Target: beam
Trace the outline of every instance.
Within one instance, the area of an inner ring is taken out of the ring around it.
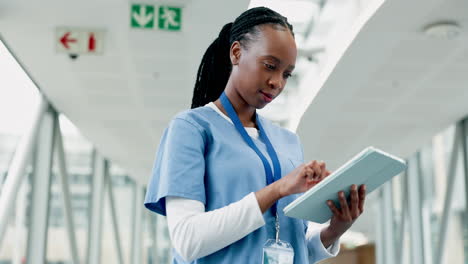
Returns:
[[[73,264],[80,264],[77,244],[75,232],[75,226],[73,220],[73,211],[71,201],[71,196],[69,188],[69,184],[68,180],[69,176],[67,169],[66,163],[65,154],[59,120],[57,116],[56,124],[57,122],[55,133],[55,147],[56,153],[55,157],[59,170],[59,179],[61,186],[63,202],[64,209],[65,215],[65,222],[67,230],[69,241],[70,250],[72,258]]]
[[[383,248],[384,264],[390,264],[395,263],[395,235],[394,215],[393,198],[392,181],[390,181],[385,184],[382,187],[381,197],[382,223],[384,243]]]
[[[159,263],[158,254],[157,226],[158,226],[157,218],[156,214],[151,212],[148,216],[148,222],[150,235],[153,242],[151,246],[151,252],[153,263],[155,264]]]
[[[135,206],[136,204],[135,223],[135,236],[132,242],[131,263],[134,264],[138,264],[142,263],[142,242],[143,236],[142,238],[143,216],[143,207],[144,209],[143,202],[144,196],[143,187],[136,183],[136,201]]]
[[[462,127],[460,123],[456,127],[455,132],[450,159],[447,176],[448,176],[445,195],[442,217],[439,228],[439,239],[438,244],[436,248],[435,261],[436,264],[442,264],[444,257],[446,242],[448,234],[447,230],[453,202],[455,182],[456,176],[456,167],[458,159],[459,145],[461,141],[462,134]]]
[[[42,96],[34,112],[33,121],[22,137],[17,147],[10,166],[8,172],[6,179],[2,187],[0,195],[0,247],[1,247],[10,216],[11,216],[14,203],[17,194],[21,184],[25,177],[26,173],[26,168],[30,160],[36,137],[36,135],[45,112],[48,107],[48,102]]]
[[[397,254],[399,261],[398,263],[403,263],[405,254],[406,253],[404,250],[405,242],[406,226],[408,210],[407,211],[408,205],[408,200],[407,198],[408,194],[408,190],[406,182],[407,182],[407,171],[406,171],[400,176],[402,177],[400,186],[402,195],[401,196],[401,208],[400,225],[398,241],[401,241]]]
[[[56,123],[56,113],[53,109],[49,108],[42,120],[37,142],[37,147],[35,155],[34,172],[32,182],[32,189],[29,222],[29,228],[27,252],[27,264],[41,264],[46,263],[47,235],[49,215],[50,195],[50,190],[52,174],[52,165],[54,145],[54,135]]]
[[[420,178],[418,166],[419,157],[419,153],[412,156],[408,164],[407,184],[408,186],[408,214],[410,237],[410,263],[420,264],[424,263],[423,232],[423,223],[421,214],[422,210],[421,201]]]
[[[109,165],[108,161],[106,161],[105,172],[106,182],[108,189],[109,200],[111,216],[112,223],[114,236],[114,240],[116,248],[117,254],[118,263],[120,264],[124,264],[120,235],[118,224],[118,219],[116,210],[114,197],[113,190],[112,180],[110,176],[109,169]]]
[[[468,190],[468,139],[467,141],[468,133],[468,119],[464,119],[461,124],[461,141],[463,157],[463,170],[465,179],[465,207],[466,209],[462,218],[464,223],[462,228],[463,232],[463,237],[464,241],[468,241],[468,194],[467,196]],[[468,243],[464,242],[464,252],[468,252]],[[468,253],[465,253],[465,263],[468,263]]]
[[[88,236],[87,264],[97,264],[101,263],[101,250],[102,230],[103,204],[105,188],[105,161],[103,157],[95,151],[93,153],[93,163],[94,163],[92,179],[91,204],[91,209]]]
[[[383,218],[383,214],[377,213],[376,216],[376,223],[375,227],[376,237],[376,263],[378,264],[388,264],[386,263],[385,263],[384,248],[385,241],[384,240],[384,236],[383,225],[384,223]],[[382,189],[379,189],[378,198],[379,200],[375,205],[374,211],[377,212],[379,211],[383,200]]]

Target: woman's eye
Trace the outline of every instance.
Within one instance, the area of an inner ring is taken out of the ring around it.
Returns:
[[[293,75],[290,73],[286,73],[288,74],[284,74],[284,78],[287,79],[291,77]]]
[[[274,70],[275,68],[275,66],[267,63],[265,63],[265,67],[271,70]]]

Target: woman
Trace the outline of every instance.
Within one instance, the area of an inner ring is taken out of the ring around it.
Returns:
[[[330,174],[324,163],[315,161],[303,163],[303,151],[297,135],[275,125],[256,113],[256,109],[261,109],[281,93],[294,68],[297,53],[292,27],[283,16],[267,8],[261,7],[248,10],[239,16],[235,21],[224,26],[218,37],[208,48],[199,67],[192,104],[192,109],[179,114],[171,121],[162,138],[145,201],[145,206],[152,211],[166,216],[173,247],[174,263],[262,263],[265,242],[279,234],[279,239],[290,244],[294,252],[294,263],[312,263],[336,255],[339,249],[339,238],[363,211],[365,187],[351,186],[349,204],[343,193],[339,193],[340,209],[329,201],[333,216],[329,226],[321,230],[308,230],[307,222],[285,216],[281,210],[301,193],[309,189]],[[276,220],[281,228],[278,234]]]

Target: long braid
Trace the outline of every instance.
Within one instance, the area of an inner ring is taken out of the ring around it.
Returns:
[[[208,48],[203,57],[197,73],[191,108],[195,108],[206,104],[219,98],[223,91],[227,83],[232,67],[229,55],[231,46],[233,42],[238,41],[245,47],[252,41],[254,37],[258,35],[259,31],[256,26],[264,24],[268,24],[279,25],[278,29],[288,29],[294,36],[292,25],[288,23],[287,18],[268,8],[264,7],[256,7],[248,10],[241,14],[233,23],[229,23],[224,26],[218,36]]]
[[[232,66],[229,57],[230,42],[229,38],[231,29],[233,23],[228,23],[222,29],[218,37],[208,48],[203,57],[198,70],[191,108],[195,108],[217,99],[222,92],[229,76]],[[214,98],[214,95],[219,93],[218,97]],[[225,54],[229,54],[226,57]]]

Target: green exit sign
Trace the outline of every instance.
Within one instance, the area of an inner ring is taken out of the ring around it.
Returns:
[[[131,9],[131,27],[134,28],[143,28],[150,29],[154,28],[155,13],[154,6],[150,5],[140,4],[132,4]]]
[[[158,25],[159,29],[163,30],[172,31],[180,31],[182,22],[181,20],[182,14],[182,10],[180,7],[164,6],[160,6],[159,8],[158,21]]]

